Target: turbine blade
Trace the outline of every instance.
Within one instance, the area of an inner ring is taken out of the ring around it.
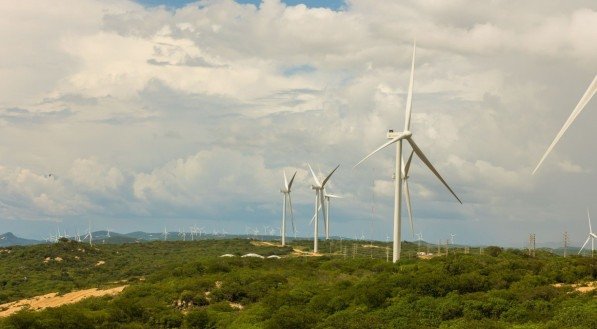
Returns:
[[[289,185],[286,174],[285,175],[285,171],[283,171],[284,181],[284,186],[287,191],[288,191]]]
[[[590,216],[589,209],[587,209],[588,221],[589,222],[590,234],[593,234],[591,224],[591,220]]]
[[[315,182],[317,186],[321,186],[321,185],[318,179],[309,163],[308,162],[308,166]]]
[[[414,239],[414,228],[412,215],[412,211],[410,194],[408,182],[408,179],[404,179],[404,189],[406,201],[406,204],[409,217],[411,233],[411,235]]]
[[[428,167],[436,176],[451,193],[462,205],[462,202],[455,193],[449,186],[439,173],[434,167],[421,150],[417,145],[411,137],[407,138],[407,139],[413,149],[413,150],[417,155]]]
[[[288,198],[290,210],[291,217],[291,221],[293,233],[295,233],[296,230],[295,229],[294,219],[292,203],[291,196],[289,192],[288,194]],[[293,178],[294,180],[294,175]],[[292,180],[291,181],[292,183]]]
[[[296,170],[292,177],[290,181],[287,186],[287,189],[289,193],[292,186],[294,180],[297,173]]]
[[[414,154],[414,150],[412,150],[406,163],[404,169],[404,177],[408,177],[408,175],[412,159]]]
[[[321,207],[323,210],[324,224],[327,224],[326,219],[327,221],[327,208],[325,205],[324,191],[322,190],[320,190],[320,203]]]
[[[581,248],[578,253],[580,255],[582,251],[587,244],[591,238],[591,236],[589,236]]]
[[[317,214],[317,213],[314,213],[314,214],[309,224],[310,226],[313,223]],[[318,203],[318,207],[317,212],[319,212],[321,209],[321,204]]]
[[[400,134],[400,135],[389,141],[385,143],[372,152],[353,166],[353,168],[357,167],[359,165],[367,159],[379,151],[388,146],[404,138],[404,134]]]
[[[331,198],[343,198],[345,197],[341,196],[333,194],[327,194],[326,192],[325,196]]]
[[[324,179],[324,180],[321,185],[323,187],[331,177],[338,168],[339,168],[340,164]],[[323,195],[323,190],[322,192],[322,197]]]
[[[407,100],[406,105],[405,128],[404,130],[406,131],[410,130],[411,111],[412,105],[412,96],[414,81],[414,67],[415,63],[416,45],[416,39],[413,44],[413,55],[411,65],[411,71],[408,90]]]
[[[569,117],[548,148],[532,173],[535,174],[543,162],[555,146],[566,131],[583,109],[597,91],[597,74],[595,77]]]

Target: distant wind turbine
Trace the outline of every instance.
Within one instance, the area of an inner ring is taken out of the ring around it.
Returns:
[[[88,238],[89,238],[89,243],[91,247],[92,245],[92,240],[93,238],[91,228],[91,223],[89,220],[88,225],[88,231],[87,235],[82,239],[84,240]]]
[[[344,197],[338,195],[327,193],[326,189],[324,187],[324,201],[323,205],[325,208],[325,213],[324,211],[325,219],[324,217],[325,232],[326,240],[330,239],[329,238],[330,226],[329,213],[330,215],[330,199],[335,198],[342,198]],[[311,220],[310,224],[312,224],[315,219],[316,214],[314,214]],[[322,206],[321,203],[318,209],[321,210]]]
[[[578,255],[579,254],[580,255],[582,251],[589,241],[590,239],[591,241],[591,255],[593,258],[594,250],[594,241],[597,237],[597,235],[596,234],[592,232],[591,221],[589,211],[587,208],[587,213],[589,225],[589,233],[587,239],[579,251]]]
[[[285,246],[286,240],[286,223],[287,205],[288,205],[290,212],[292,226],[293,232],[295,231],[293,211],[291,198],[290,194],[293,182],[297,173],[295,172],[289,182],[284,171],[284,187],[280,191],[283,195],[284,201],[283,199],[282,218],[282,224],[280,232],[281,238],[281,242],[282,246]]]
[[[532,174],[534,175],[538,170],[548,155],[552,150],[567,130],[584,108],[586,105],[597,91],[597,76],[596,74],[593,80],[586,91],[565,123],[552,142],[535,168]]]
[[[405,166],[403,171],[402,144],[405,139],[411,146],[413,151],[427,166],[441,182],[460,203],[463,203],[442,177],[415,142],[413,138],[413,134],[410,130],[412,102],[412,97],[414,81],[414,71],[416,48],[416,42],[413,48],[413,56],[411,66],[411,72],[408,90],[406,105],[405,124],[403,132],[395,132],[391,129],[386,136],[391,140],[382,145],[365,157],[354,166],[355,167],[379,151],[392,144],[396,143],[395,172],[397,176],[395,180],[394,218],[393,229],[393,262],[400,260],[401,240],[401,219],[402,197],[402,190],[404,178],[408,174]],[[406,193],[409,199],[409,193]],[[410,160],[406,163],[410,164]]]
[[[318,254],[318,236],[319,216],[319,212],[320,206],[323,210],[325,219],[327,216],[327,211],[325,207],[321,207],[324,201],[324,189],[326,184],[337,169],[341,166],[339,165],[335,168],[326,176],[322,182],[320,182],[309,163],[308,165],[309,168],[314,180],[314,184],[312,185],[312,189],[315,190],[315,195],[316,193],[314,212],[315,212],[314,231],[314,245],[313,252]]]

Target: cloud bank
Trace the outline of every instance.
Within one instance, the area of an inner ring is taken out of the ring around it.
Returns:
[[[351,236],[369,232],[381,240],[391,231],[393,154],[388,149],[354,171],[351,166],[385,140],[385,130],[402,127],[412,43],[416,37],[417,49],[412,129],[421,147],[465,203],[457,205],[419,160],[414,160],[411,179],[416,230],[432,241],[457,233],[462,242],[522,245],[530,231],[545,241],[559,241],[564,230],[580,239],[586,230],[584,209],[595,205],[595,152],[591,152],[597,113],[594,99],[534,178],[529,173],[597,71],[597,9],[592,1],[573,1],[547,5],[543,2],[408,1],[404,2],[351,0],[340,10],[286,5],[278,0],[265,0],[258,6],[225,0],[201,1],[180,8],[148,7],[129,1],[66,0],[49,3],[22,1],[5,6],[0,14],[0,37],[4,48],[0,58],[0,231],[19,230],[25,235],[42,235],[58,220],[71,227],[83,227],[89,218],[118,230],[186,227],[197,222],[242,234],[247,226],[280,225],[282,171],[298,171],[294,200],[300,235],[307,234],[313,199],[306,162],[325,172],[342,163],[330,189],[348,197],[334,204],[334,234]]]

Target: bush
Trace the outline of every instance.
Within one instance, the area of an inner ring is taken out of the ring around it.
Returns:
[[[193,310],[186,315],[184,319],[184,328],[191,328],[195,329],[195,328],[199,329],[210,328],[210,321],[209,316],[206,310]]]

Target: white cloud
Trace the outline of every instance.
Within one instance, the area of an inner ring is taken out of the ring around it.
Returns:
[[[413,38],[418,40],[412,129],[421,148],[466,204],[460,208],[420,161],[414,160],[411,179],[415,217],[423,227],[432,220],[447,219],[428,227],[439,235],[445,226],[474,221],[491,231],[502,217],[532,230],[530,222],[546,220],[545,234],[556,234],[575,207],[587,205],[596,176],[590,168],[595,156],[582,150],[591,148],[592,127],[578,122],[546,162],[545,175],[531,177],[529,172],[597,70],[597,14],[591,1],[580,0],[547,5],[543,2],[412,1],[408,2],[351,0],[344,11],[285,5],[277,0],[267,0],[258,7],[225,0],[205,1],[177,9],[147,8],[130,1],[63,0],[48,4],[25,0],[5,6],[0,14],[0,36],[4,51],[0,53],[0,195],[0,217],[22,219],[95,216],[108,220],[130,218],[141,223],[152,218],[204,218],[236,220],[249,208],[252,220],[270,223],[278,219],[282,168],[298,172],[294,198],[298,216],[310,217],[313,197],[305,162],[327,169],[342,164],[330,188],[350,197],[336,207],[339,220],[355,223],[367,216],[373,188],[381,219],[391,216],[393,153],[386,149],[355,170],[348,169],[363,156],[385,141],[386,129],[401,129]],[[594,100],[583,114],[583,121],[595,122]],[[496,229],[496,238],[509,242],[513,237]],[[573,183],[581,195],[564,192]],[[582,181],[572,182],[569,173],[584,177]],[[551,206],[555,197],[566,206]],[[47,173],[56,173],[57,180],[47,180]]]

